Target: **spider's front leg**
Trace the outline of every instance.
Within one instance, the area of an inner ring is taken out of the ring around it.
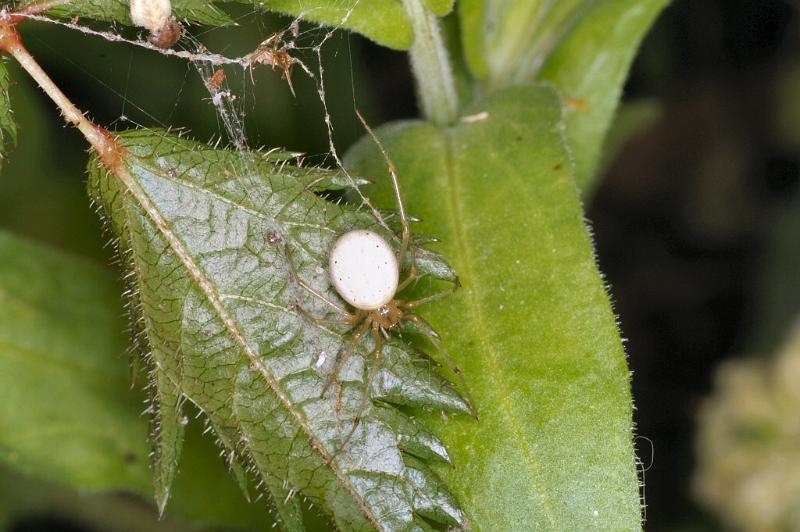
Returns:
[[[346,322],[354,323],[353,320],[358,316],[349,312],[344,308],[327,297],[306,283],[298,274],[294,260],[288,244],[284,243],[283,248],[289,266],[292,281],[323,302],[336,311],[339,315],[343,317]],[[303,311],[306,316],[311,316]]]

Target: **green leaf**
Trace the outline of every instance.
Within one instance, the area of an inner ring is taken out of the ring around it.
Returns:
[[[453,9],[456,0],[425,0],[428,8],[436,15],[440,17],[443,17],[449,14]]]
[[[413,33],[410,21],[401,0],[268,0],[264,1],[246,0],[227,0],[253,5],[339,29],[345,29],[359,33],[381,45],[391,48],[402,50],[410,49],[413,40]],[[432,0],[436,7],[441,11],[449,0]]]
[[[592,0],[463,0],[459,6],[459,14],[463,30],[462,43],[466,59],[475,77],[494,87],[501,87],[532,80],[536,73],[552,50],[583,12],[596,2]]]
[[[366,211],[324,200],[311,189],[323,181],[340,182],[341,176],[326,170],[276,165],[257,155],[219,150],[160,132],[136,131],[120,134],[123,169],[109,175],[95,159],[90,164],[89,188],[120,240],[120,248],[130,273],[153,365],[168,379],[167,398],[177,391],[201,410],[230,457],[254,469],[270,494],[285,528],[300,529],[293,494],[304,495],[344,529],[406,529],[423,525],[422,516],[448,524],[464,518],[434,472],[410,472],[405,459],[412,455],[429,460],[446,455],[439,440],[397,405],[468,414],[467,403],[413,347],[393,337],[383,345],[380,369],[374,374],[370,336],[352,346],[350,328],[330,306],[295,282],[292,271],[331,301],[340,301],[327,280],[327,253],[338,235],[355,228],[373,228],[399,247],[399,240]],[[421,274],[454,280],[451,269],[436,255],[420,248],[417,252]],[[349,351],[335,385],[325,390],[343,348]],[[161,393],[160,373],[153,386]]]
[[[140,417],[142,406],[138,396],[130,391],[129,376],[125,360],[124,323],[120,319],[120,300],[117,286],[109,272],[76,259],[66,259],[60,254],[17,239],[6,233],[0,233],[0,417],[0,459],[25,473],[87,490],[102,490],[124,486],[146,493],[149,483],[147,471],[148,449],[144,436],[148,433],[147,422]]]
[[[64,5],[52,8],[47,11],[48,16],[67,18],[78,17],[110,22],[115,22],[129,26],[133,24],[130,17],[130,3],[125,0],[71,0]],[[233,19],[208,0],[172,0],[173,15],[180,20],[184,20],[190,23],[212,26],[226,26],[234,23]],[[45,0],[22,0],[19,6],[25,6],[41,3]]]
[[[576,177],[580,187],[587,187],[597,169],[604,140],[619,101],[623,85],[636,52],[642,39],[669,0],[616,0],[597,3],[588,9],[548,58],[538,78],[553,82],[564,95],[581,102],[578,106],[567,105],[565,120],[568,140],[573,149],[576,167]]]
[[[543,0],[465,0],[460,6],[463,51],[473,75],[491,87],[498,88],[538,80],[552,81],[563,93],[567,106],[565,120],[568,138],[575,157],[576,177],[580,186],[585,188],[597,169],[603,141],[619,101],[622,87],[639,44],[668,0],[567,0],[555,2]]]
[[[499,91],[465,110],[470,115],[486,112],[488,117],[441,130],[427,124],[404,122],[378,131],[397,167],[409,213],[424,218],[421,229],[441,236],[441,250],[456,266],[464,287],[458,294],[421,311],[438,329],[464,374],[481,421],[428,419],[442,437],[456,467],[444,476],[476,530],[640,530],[638,482],[632,440],[632,404],[626,360],[614,315],[596,265],[571,168],[570,155],[562,137],[561,100],[551,87],[523,86]],[[346,160],[361,175],[375,175],[384,165],[371,140],[356,145]]]
[[[0,428],[0,462],[33,477],[43,479],[81,491],[128,491],[151,497],[147,439],[149,431],[141,395],[131,390],[119,285],[107,269],[0,231]],[[188,440],[184,472],[178,478],[174,515],[210,523],[251,526],[264,523],[263,510],[244,504],[217,455],[216,449],[196,434]]]
[[[0,59],[0,169],[1,171],[8,151],[16,145],[17,137],[17,133],[16,124],[13,118],[13,114],[8,90],[10,83],[8,72],[3,61]]]

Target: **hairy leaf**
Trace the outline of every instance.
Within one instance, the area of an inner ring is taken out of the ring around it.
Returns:
[[[148,469],[148,422],[142,415],[142,395],[131,390],[119,285],[111,272],[85,260],[0,232],[0,429],[0,462],[29,475],[82,491],[128,491],[150,496],[150,473]],[[251,526],[264,522],[261,510],[244,504],[223,468],[212,466],[218,460],[214,449],[195,434],[187,447],[187,466],[179,479],[175,515],[208,523]]]
[[[422,516],[448,524],[465,520],[435,472],[406,465],[414,454],[421,459],[448,459],[442,445],[431,432],[393,404],[466,414],[470,407],[432,365],[405,342],[393,339],[384,344],[380,369],[373,374],[369,338],[350,348],[349,328],[329,305],[294,281],[292,271],[330,301],[340,301],[327,280],[327,253],[338,235],[353,228],[373,228],[398,245],[398,240],[365,211],[327,201],[312,191],[321,181],[337,179],[332,172],[274,164],[258,156],[220,150],[161,133],[133,131],[122,135],[124,170],[110,175],[95,160],[90,165],[89,190],[111,222],[130,273],[155,376],[156,399],[171,409],[165,417],[170,434],[161,431],[156,445],[167,445],[170,460],[163,465],[164,477],[169,477],[179,439],[171,427],[174,407],[187,399],[201,409],[230,458],[253,468],[273,500],[284,528],[301,528],[295,506],[299,492],[325,511],[340,528],[349,530],[425,528]],[[423,273],[452,280],[453,274],[437,255],[420,249],[418,265]],[[343,361],[336,385],[325,388],[343,348],[351,355]]]
[[[580,19],[548,58],[539,75],[540,79],[553,82],[568,97],[565,118],[567,134],[575,158],[577,182],[583,188],[588,187],[600,161],[603,142],[615,112],[632,61],[642,39],[668,0],[616,0],[595,3]]]
[[[125,0],[71,0],[63,5],[47,10],[49,16],[69,18],[80,17],[102,21],[115,22],[125,25],[132,25],[129,2]],[[226,26],[235,23],[232,19],[209,0],[172,0],[173,15],[179,19],[193,23],[214,26]],[[45,0],[22,0],[19,4],[23,6],[45,3]]]
[[[8,91],[10,82],[8,72],[4,63],[0,59],[0,170],[2,170],[5,159],[8,152],[16,143],[17,139],[17,133],[16,124],[13,118],[10,99]]]
[[[551,87],[523,86],[497,92],[465,109],[470,116],[486,111],[488,118],[443,129],[420,123],[401,123],[378,130],[397,166],[409,213],[424,218],[423,228],[442,237],[443,250],[459,270],[463,291],[423,312],[439,330],[462,370],[480,416],[479,423],[431,418],[458,467],[444,476],[477,530],[635,530],[640,528],[638,485],[632,441],[632,407],[628,370],[615,318],[594,260],[592,244],[585,225],[568,152],[562,134],[560,99]],[[365,175],[373,175],[383,163],[368,139],[353,148],[346,161]]]

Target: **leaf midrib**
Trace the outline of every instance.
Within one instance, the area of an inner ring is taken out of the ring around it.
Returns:
[[[473,318],[470,322],[474,325],[474,334],[482,352],[488,355],[492,362],[484,366],[493,384],[490,389],[495,392],[496,404],[501,405],[510,427],[526,459],[526,464],[534,483],[535,494],[542,501],[542,510],[552,529],[556,526],[550,502],[545,491],[541,489],[541,474],[538,464],[519,426],[521,425],[514,410],[509,404],[510,393],[503,378],[495,369],[498,365],[499,355],[487,339],[489,335],[486,318],[479,297],[479,283],[468,282],[465,292],[466,305]],[[467,244],[468,240],[463,223],[463,210],[460,202],[461,194],[461,178],[454,163],[455,142],[452,131],[442,131],[445,170],[449,193],[447,198],[450,208],[446,209],[449,214],[459,264],[465,280],[475,280],[471,253]]]
[[[222,297],[215,289],[213,283],[206,275],[202,268],[195,263],[179,236],[171,230],[169,224],[147,194],[141,187],[125,165],[121,165],[112,172],[108,172],[121,182],[165,239],[182,263],[201,292],[205,296],[235,342],[248,358],[252,367],[262,376],[270,388],[294,419],[299,428],[306,433],[312,448],[316,451],[335,475],[341,485],[346,489],[370,523],[378,530],[384,529],[367,504],[350,483],[335,462],[335,456],[330,454],[308,425],[301,412],[297,410],[285,391],[250,346],[236,321],[222,304]],[[140,158],[127,153],[127,158],[144,167],[150,166]],[[155,175],[161,178],[166,178],[160,169]]]

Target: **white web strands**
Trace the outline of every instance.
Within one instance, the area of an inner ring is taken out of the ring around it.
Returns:
[[[32,20],[58,25],[112,42],[124,43],[143,48],[160,54],[185,60],[194,65],[208,90],[219,119],[233,148],[240,152],[242,167],[235,170],[243,176],[253,176],[253,159],[243,119],[242,97],[234,92],[227,83],[217,89],[212,81],[217,70],[222,67],[236,65],[247,71],[254,67],[254,57],[259,50],[237,57],[230,57],[211,52],[196,38],[187,31],[181,41],[185,45],[192,45],[183,49],[163,49],[145,40],[130,39],[111,31],[96,30],[74,21],[59,20],[29,11],[20,15]],[[388,224],[361,189],[359,183],[346,171],[333,139],[334,128],[328,108],[325,86],[325,76],[322,48],[336,31],[344,27],[361,0],[355,0],[337,24],[326,30],[321,41],[310,48],[317,58],[317,72],[316,76],[301,60],[294,61],[315,84],[323,110],[328,139],[329,153],[336,165],[344,174],[350,186],[356,193],[362,205],[367,208],[381,225],[388,230]],[[294,29],[310,11],[299,14],[281,36]],[[285,44],[286,51],[299,50],[292,40]],[[122,116],[123,121],[129,118]]]

